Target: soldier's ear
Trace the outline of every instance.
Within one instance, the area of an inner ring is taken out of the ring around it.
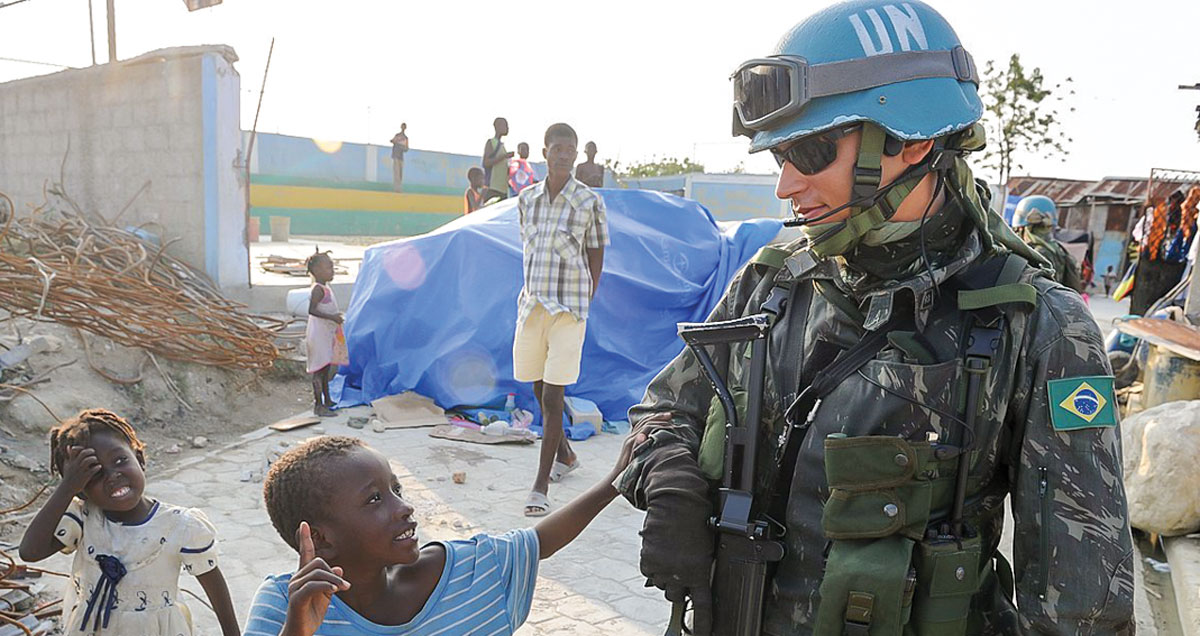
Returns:
[[[922,140],[918,141],[905,142],[900,153],[900,157],[903,162],[908,165],[914,165],[918,164],[926,158],[932,149],[934,144],[934,140]]]

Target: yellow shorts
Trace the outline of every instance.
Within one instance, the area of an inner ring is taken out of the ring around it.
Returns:
[[[538,303],[523,322],[517,325],[513,348],[514,378],[520,382],[534,382],[539,381],[560,386],[567,386],[575,383],[579,378],[583,342],[585,335],[586,323],[567,311],[551,315]]]

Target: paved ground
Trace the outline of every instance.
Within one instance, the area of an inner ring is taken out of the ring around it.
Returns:
[[[481,532],[497,533],[534,524],[521,513],[537,460],[537,446],[487,446],[429,438],[427,428],[383,432],[349,429],[345,414],[318,425],[325,434],[356,435],[391,458],[408,499],[415,506],[421,541],[468,537]],[[636,567],[642,514],[619,498],[573,543],[542,564],[530,619],[518,633],[524,636],[560,634],[662,634],[670,608],[656,593],[645,588]],[[261,481],[242,482],[243,472],[261,472],[265,455],[283,442],[295,443],[319,433],[310,427],[285,434],[264,430],[249,434],[238,444],[212,451],[167,476],[148,475],[147,494],[171,503],[202,508],[219,530],[221,566],[230,586],[239,618],[244,623],[251,598],[265,574],[295,570],[296,554],[279,538],[270,523],[262,503]],[[621,444],[619,436],[606,434],[575,445],[583,465],[560,484],[552,485],[551,498],[558,503],[582,492],[608,472]],[[197,636],[220,635],[215,616],[184,595],[197,619]],[[459,470],[468,472],[465,485],[453,484],[450,475]],[[194,579],[183,576],[184,586],[204,596]],[[47,567],[69,569],[65,557],[56,557]],[[360,407],[349,413],[367,414],[371,407]]]

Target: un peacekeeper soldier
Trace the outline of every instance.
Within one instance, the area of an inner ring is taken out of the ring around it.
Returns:
[[[1057,225],[1058,213],[1055,203],[1050,198],[1040,195],[1031,195],[1023,198],[1019,201],[1013,216],[1013,227],[1018,229],[1018,236],[1052,264],[1055,274],[1054,279],[1065,286],[1080,292],[1084,291],[1078,263],[1054,237],[1053,232]]]
[[[988,189],[974,179],[963,154],[983,146],[977,69],[944,17],[920,1],[859,0],[825,8],[786,33],[771,56],[746,62],[734,75],[735,132],[751,137],[751,152],[769,150],[782,167],[776,195],[789,200],[805,235],[782,250],[766,248],[739,272],[708,320],[718,321],[764,312],[772,317],[756,468],[756,503],[773,522],[787,553],[771,570],[761,631],[766,634],[1132,634],[1132,557],[1111,373],[1098,329],[1079,295],[1048,278],[1048,264],[987,209]],[[691,600],[695,634],[711,632],[714,537],[708,526],[723,460],[724,415],[695,355],[687,348],[649,384],[643,402],[630,410],[635,435],[645,436],[617,487],[636,506],[646,510],[640,570],[671,601]],[[739,406],[744,404],[749,345],[708,348]],[[1016,528],[1011,566],[998,549],[1008,496]],[[834,375],[841,360],[867,358]],[[716,599],[716,613],[734,599]]]

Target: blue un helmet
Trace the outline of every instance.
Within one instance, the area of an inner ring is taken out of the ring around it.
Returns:
[[[1055,203],[1050,198],[1040,195],[1031,195],[1021,199],[1016,208],[1012,220],[1012,226],[1018,228],[1033,225],[1046,225],[1052,227],[1057,227],[1058,213]]]
[[[813,248],[819,255],[843,253],[856,245],[863,235],[887,221],[901,202],[926,173],[948,170],[953,161],[937,161],[942,149],[937,146],[923,166],[916,166],[889,185],[879,188],[881,154],[898,154],[902,141],[940,139],[972,127],[984,112],[977,90],[979,79],[976,64],[944,17],[920,1],[853,0],[828,7],[790,29],[769,56],[744,62],[734,74],[734,134],[751,137],[751,153],[771,149],[787,142],[816,135],[843,135],[851,125],[862,129],[850,214],[841,231],[825,233]],[[827,146],[823,153],[787,153],[800,160],[815,172],[832,162]]]

